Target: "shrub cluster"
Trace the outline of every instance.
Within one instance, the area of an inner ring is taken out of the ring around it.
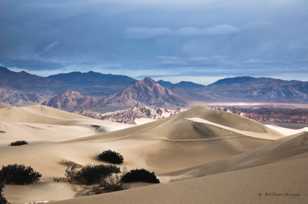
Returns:
[[[66,174],[66,179],[62,178],[57,180],[62,181],[67,181],[72,183],[85,185],[89,185],[86,191],[82,192],[82,195],[90,195],[118,191],[126,189],[125,183],[136,182],[157,183],[161,183],[155,174],[156,173],[143,169],[138,169],[132,170],[124,174],[120,175],[119,173],[121,172],[119,167],[114,165],[88,165],[83,167],[77,164],[72,162],[62,161],[61,163],[67,166],[65,174]],[[107,150],[98,155],[97,158],[98,160],[115,164],[123,164],[123,157],[121,154],[111,150]]]
[[[27,145],[28,143],[29,142],[22,140],[18,140],[20,141],[17,141],[10,143],[10,146],[16,146]]]
[[[0,204],[7,204],[8,203],[6,199],[3,195],[3,191],[4,185],[3,183],[0,183]]]
[[[157,177],[154,172],[149,172],[148,170],[142,169],[134,169],[136,170],[132,170],[124,175],[123,176],[121,180],[121,181],[125,183],[134,182],[139,182],[156,183],[160,183],[159,179]]]
[[[123,157],[120,153],[110,150],[106,150],[108,151],[105,151],[99,154],[97,157],[98,160],[111,163],[116,164],[122,164],[123,162]]]
[[[0,171],[0,181],[2,181],[7,184],[15,184],[20,185],[31,184],[36,182],[39,181],[39,180],[42,175],[38,172],[36,172],[31,166],[27,167],[23,165],[14,164],[12,165],[4,166]]]
[[[100,182],[103,178],[104,179],[114,173],[119,173],[120,171],[121,170],[117,167],[112,165],[89,165],[82,168],[78,171],[75,171],[72,169],[66,171],[66,174],[70,181],[73,182],[88,185],[96,184]]]

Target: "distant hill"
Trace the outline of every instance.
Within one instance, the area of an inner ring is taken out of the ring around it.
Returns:
[[[8,69],[4,67],[0,67],[0,87],[3,88],[13,89],[21,91],[37,92],[41,92],[45,91],[49,89],[51,84],[49,82],[46,78],[35,75],[33,75],[23,71],[19,72],[15,72]]]
[[[52,107],[69,111],[80,111],[86,109],[91,109],[95,104],[97,100],[96,97],[82,95],[80,92],[76,91],[67,91],[63,93],[53,97],[47,101],[43,102],[43,105],[46,105]]]
[[[7,88],[1,88],[0,86],[0,105],[2,104],[23,105],[27,105],[35,103],[39,103],[44,100],[46,100],[46,97],[43,95],[32,93],[25,92],[23,91],[15,90]]]
[[[185,101],[179,96],[174,93],[169,89],[162,86],[150,78],[145,78],[144,80],[140,80],[118,92],[108,97],[100,96],[88,96],[84,95],[77,91],[67,91],[63,93],[57,95],[42,104],[70,111],[93,110],[100,112],[112,111],[122,109],[124,109],[138,105],[146,105],[158,107],[177,107],[185,105]]]
[[[114,106],[124,107],[128,107],[133,106],[139,103],[151,106],[166,107],[174,106],[172,107],[181,106],[185,106],[185,101],[171,90],[160,85],[159,83],[148,77],[143,80],[136,81],[134,84],[124,89],[123,90],[107,99],[105,105]]]
[[[75,90],[80,92],[85,95],[93,95],[97,96],[106,95],[110,95],[121,90],[126,87],[134,83],[136,80],[127,76],[121,75],[104,74],[96,72],[91,71],[84,73],[79,72],[75,72],[53,75],[46,78],[48,80],[62,91],[69,90]]]
[[[206,94],[212,97],[212,100],[221,101],[251,101],[274,102],[295,102],[304,103],[308,102],[308,82],[298,81],[291,81],[269,78],[238,77],[233,78],[229,78],[220,80],[206,87]]]
[[[8,69],[4,67],[0,67],[0,87],[4,87],[14,89],[31,92],[40,93],[60,94],[67,90],[71,90],[78,91],[86,95],[110,95],[121,90],[126,87],[134,83],[136,80],[127,76],[120,75],[104,74],[99,73],[90,71],[86,73],[77,72],[63,73],[46,77],[42,77],[24,72],[15,72]]]
[[[169,88],[175,93],[190,102],[195,101],[218,102],[267,102],[283,102],[306,103],[308,102],[308,82],[292,80],[293,81],[269,78],[258,78],[247,76],[241,77],[225,78],[206,86],[190,82],[182,82],[175,84],[165,81],[159,81],[160,84]]]
[[[207,88],[205,85],[202,85],[197,83],[186,81],[182,81],[178,83],[173,83],[166,81],[161,80],[157,82],[159,83],[159,84],[170,89],[175,93],[180,96],[186,101],[188,102],[197,101],[210,101],[211,99],[211,97],[205,93],[205,92]]]
[[[41,103],[71,111],[89,109],[100,111],[113,110],[117,110],[121,108],[125,108],[139,104],[143,104],[148,106],[171,107],[177,107],[186,105],[195,102],[281,102],[304,103],[308,103],[308,82],[300,81],[290,81],[270,78],[238,77],[223,79],[207,86],[187,81],[176,83],[161,80],[156,82],[150,78],[138,81],[127,76],[121,75],[103,74],[91,71],[86,73],[76,72],[58,74],[47,77],[42,77],[24,72],[15,72],[0,66],[0,104],[4,104],[21,105],[35,103]]]
[[[172,83],[168,81],[160,80],[159,79],[158,83],[163,86],[167,88],[176,88],[189,89],[193,89],[204,88],[207,86],[203,85],[196,83],[188,81],[182,81],[178,83]]]

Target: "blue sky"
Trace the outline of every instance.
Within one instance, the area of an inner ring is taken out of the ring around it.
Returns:
[[[94,70],[106,73],[124,74],[138,78],[146,76],[174,81],[189,80],[205,83],[209,83],[220,78],[234,76],[250,75],[255,76],[267,76],[288,79],[308,80],[308,0],[192,0],[188,1],[180,0],[132,0],[128,1],[118,0],[29,0],[25,1],[11,0],[0,0],[0,11],[0,64],[13,68],[27,70],[34,73],[45,75],[61,72]]]

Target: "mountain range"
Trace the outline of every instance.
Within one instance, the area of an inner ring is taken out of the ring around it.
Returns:
[[[96,96],[109,95],[121,90],[135,82],[136,80],[127,76],[120,75],[104,74],[99,73],[91,71],[86,73],[76,72],[64,73],[53,75],[47,77],[43,77],[31,74],[24,71],[19,72],[15,72],[8,69],[4,67],[0,67],[0,87],[4,87],[22,91],[27,92],[31,92],[49,94],[60,94],[68,90],[72,90],[80,92],[86,95]]]
[[[185,106],[194,102],[281,102],[304,103],[308,103],[308,82],[302,81],[291,81],[269,78],[258,78],[246,76],[221,79],[209,85],[203,85],[187,81],[176,83],[161,80],[155,81],[148,77],[142,80],[137,80],[124,75],[120,75],[104,74],[92,71],[84,73],[78,72],[64,73],[43,77],[31,74],[24,71],[20,72],[12,71],[4,67],[0,67],[0,104],[21,105],[39,103],[66,110],[72,111],[89,109],[102,112],[127,108],[139,104],[161,107],[178,107]]]

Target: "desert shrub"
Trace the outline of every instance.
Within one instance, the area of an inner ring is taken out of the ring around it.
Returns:
[[[95,165],[89,165],[82,168],[78,171],[76,169],[72,168],[68,168],[66,171],[66,177],[67,175],[69,181],[74,183],[78,183],[82,184],[89,185],[100,183],[102,179],[104,179],[114,173],[120,173],[120,169],[118,167],[111,165],[99,165],[93,166]]]
[[[6,199],[3,195],[3,191],[4,185],[3,183],[0,183],[0,204],[7,204],[8,203]]]
[[[62,160],[58,163],[67,167],[74,168],[80,168],[83,166],[75,162],[67,160]]]
[[[106,178],[101,181],[100,186],[103,188],[104,192],[111,192],[123,190],[125,189],[122,182],[121,183],[121,178],[117,175],[113,175],[115,176],[110,176]]]
[[[99,125],[91,125],[92,129],[93,128],[98,132],[106,132],[106,129],[103,127]]]
[[[123,157],[120,153],[110,150],[106,150],[108,151],[105,151],[99,154],[97,157],[98,160],[107,162],[115,164],[122,164],[123,162]]]
[[[18,140],[20,141],[17,141],[10,143],[10,146],[16,146],[27,145],[28,143],[29,142],[22,140]]]
[[[68,178],[64,177],[53,177],[52,180],[53,181],[57,183],[64,183],[69,182]]]
[[[159,179],[157,177],[154,172],[149,172],[148,170],[142,169],[134,169],[136,170],[132,170],[123,175],[121,181],[125,183],[134,182],[138,182],[155,183],[160,183]]]
[[[5,166],[0,170],[0,180],[7,184],[13,184],[22,185],[34,183],[38,181],[42,175],[38,172],[35,171],[32,167],[28,166],[29,167],[22,165],[15,164],[11,165]]]
[[[107,177],[101,180],[99,184],[91,185],[87,186],[83,186],[83,189],[76,194],[78,196],[86,196],[99,194],[111,192],[118,191],[126,189],[121,181],[121,177],[118,175],[114,174],[112,175]]]

